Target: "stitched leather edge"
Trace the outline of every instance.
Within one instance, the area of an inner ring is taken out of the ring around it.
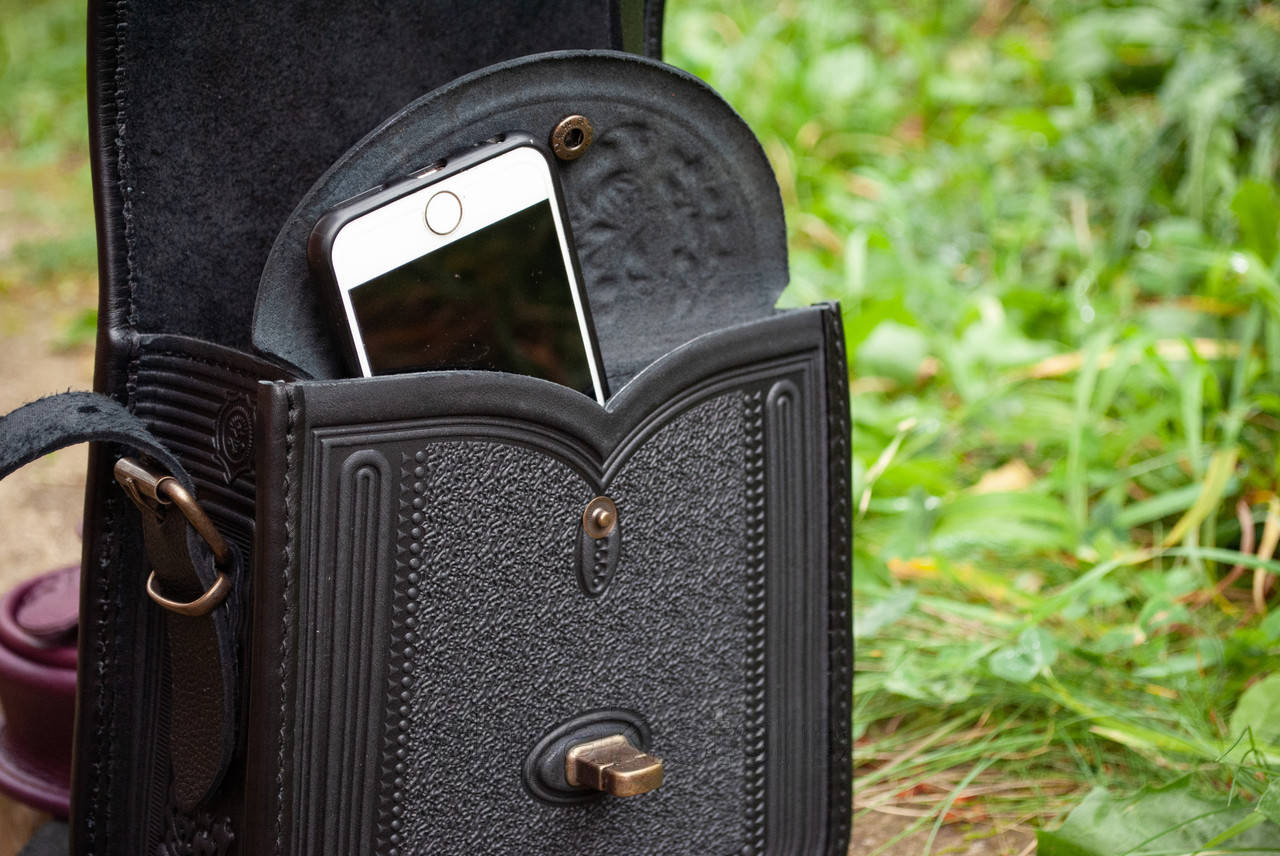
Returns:
[[[285,803],[285,750],[288,734],[288,686],[292,676],[290,669],[289,644],[293,611],[294,553],[293,544],[295,530],[293,496],[296,480],[296,445],[297,405],[294,391],[286,385],[285,392],[288,407],[287,428],[285,442],[285,458],[286,464],[284,476],[283,507],[285,539],[282,567],[283,585],[282,629],[279,655],[280,705],[280,725],[278,739],[277,773],[277,807],[275,845],[275,854],[283,854],[285,827],[284,809]]]
[[[766,489],[764,471],[763,393],[758,390],[745,396],[745,474],[747,558],[746,591],[748,622],[746,660],[746,680],[747,698],[745,748],[745,854],[763,853],[765,842],[766,790],[766,691],[767,669],[766,588]]]
[[[128,79],[123,60],[124,55],[125,37],[128,31],[129,0],[118,0],[116,7],[118,14],[116,29],[117,35],[114,66],[115,76],[115,131],[117,191],[119,195],[125,251],[125,263],[128,303],[126,323],[130,332],[136,331],[137,323],[136,292],[137,282],[135,253],[136,231],[132,211],[131,165],[125,140],[127,129],[126,94]]]
[[[852,761],[851,756],[851,697],[852,675],[851,620],[851,588],[850,411],[844,336],[839,305],[832,302],[824,311],[828,431],[829,587],[828,601],[829,631],[830,730],[829,789],[830,796],[828,845],[831,856],[842,856],[847,850],[850,831]]]
[[[393,792],[389,794],[384,791],[378,805],[376,822],[380,831],[390,829],[399,815],[400,790],[404,784],[395,760],[396,747],[403,741],[404,721],[396,718],[394,712],[409,700],[410,695],[400,682],[403,675],[408,673],[408,659],[404,655],[405,645],[391,645],[387,665],[387,680],[384,698],[385,705],[381,781],[393,781]],[[399,641],[404,628],[411,624],[413,618],[405,613],[406,589],[411,582],[397,573],[391,595],[392,614],[391,626]],[[415,567],[418,560],[410,556],[411,519],[400,514],[396,537],[396,564]],[[401,494],[408,492],[414,480],[413,469],[418,460],[402,453],[401,470]],[[400,841],[395,837],[378,835],[379,853],[385,848],[389,856],[398,855]]]

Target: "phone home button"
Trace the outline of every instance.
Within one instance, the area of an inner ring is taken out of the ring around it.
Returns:
[[[439,235],[447,235],[456,229],[460,221],[462,214],[461,202],[456,195],[448,191],[437,192],[428,202],[425,211],[425,219],[429,229]]]

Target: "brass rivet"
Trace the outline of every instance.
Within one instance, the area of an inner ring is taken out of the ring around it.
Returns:
[[[574,160],[582,156],[590,146],[594,137],[594,132],[591,124],[584,116],[575,114],[564,118],[556,125],[551,135],[551,145],[554,153],[559,159],[567,161]]]
[[[589,502],[583,512],[582,524],[587,535],[594,539],[605,538],[612,533],[617,523],[617,510],[615,504],[608,496],[598,496]]]

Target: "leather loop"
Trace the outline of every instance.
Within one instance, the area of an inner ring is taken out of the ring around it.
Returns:
[[[172,722],[170,744],[176,801],[180,809],[189,810],[209,796],[218,787],[234,753],[235,697],[238,675],[229,603],[197,617],[166,611],[172,684]],[[0,479],[51,451],[89,441],[116,443],[148,456],[176,480],[189,493],[195,494],[194,481],[176,457],[150,433],[145,423],[113,399],[91,392],[67,392],[39,399],[0,418]],[[239,556],[233,549],[230,563],[223,569],[216,568],[212,551],[181,514],[140,514],[146,554],[159,589],[176,600],[195,600],[218,586],[221,579],[240,580]],[[143,579],[136,580],[142,597]]]

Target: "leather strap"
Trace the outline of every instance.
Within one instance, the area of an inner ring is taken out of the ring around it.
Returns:
[[[166,611],[172,695],[172,725],[170,731],[170,755],[173,767],[175,800],[181,810],[190,810],[212,793],[221,782],[233,754],[237,674],[231,601],[205,615],[194,618]],[[90,392],[68,392],[39,399],[0,418],[0,479],[33,460],[58,449],[88,441],[116,443],[147,456],[194,495],[196,485],[180,462],[150,433],[145,423],[111,398]],[[211,550],[180,514],[171,511],[162,515],[141,514],[145,552],[165,596],[179,601],[194,599],[213,585],[218,575]],[[225,569],[233,580],[239,579],[239,556],[232,550],[234,567]],[[144,597],[145,576],[137,580],[137,596]]]

